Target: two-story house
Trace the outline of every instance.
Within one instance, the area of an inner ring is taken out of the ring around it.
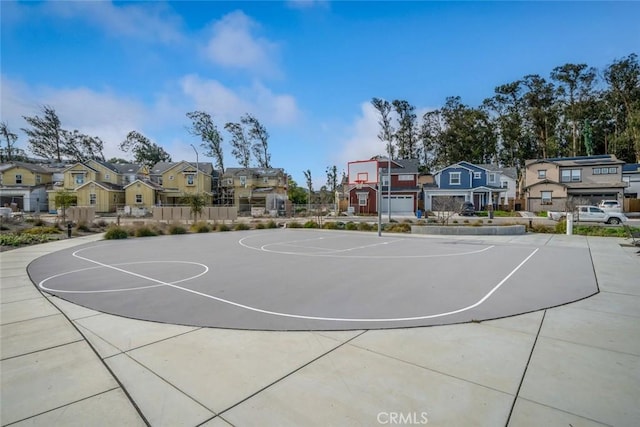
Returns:
[[[227,168],[220,180],[220,204],[226,206],[237,206],[239,214],[245,214],[260,215],[267,212],[275,213],[284,211],[287,198],[287,175],[283,168]]]
[[[640,198],[640,163],[632,163],[623,165],[622,179],[627,185],[624,189],[624,198],[636,199]]]
[[[567,210],[569,202],[573,201],[582,204],[595,204],[603,199],[623,201],[624,189],[627,185],[622,178],[623,161],[619,160],[613,155],[605,155],[587,156],[526,160],[525,165],[525,178],[524,195],[526,199],[527,210],[535,212],[554,210]]]
[[[15,209],[27,212],[37,212],[46,211],[47,207],[47,197],[46,188],[52,184],[55,168],[44,165],[16,161],[0,165],[0,206],[12,207]]]
[[[184,161],[177,162],[159,162],[150,169],[150,180],[145,191],[147,196],[136,193],[135,199],[127,198],[127,203],[138,205],[143,204],[149,206],[156,204],[168,206],[181,204],[182,198],[187,194],[200,194],[204,196],[206,204],[212,204],[214,196],[215,174],[213,166],[210,162],[204,162],[192,163]],[[142,183],[136,183],[136,188],[141,188]],[[144,201],[138,203],[139,199]]]
[[[490,205],[496,207],[509,205],[509,201],[515,199],[516,177],[514,168],[503,168],[493,165],[477,165],[462,161],[446,167],[434,173],[435,186],[425,186],[424,191],[424,204],[425,210],[439,211],[452,209],[453,205],[450,201],[458,203],[467,202],[472,202],[477,210],[481,210]]]
[[[369,160],[353,161],[348,163],[348,189],[349,211],[358,214],[378,214],[378,207],[381,213],[389,213],[399,215],[413,214],[417,211],[420,193],[418,161],[414,159],[405,159],[391,160],[381,157],[376,157]],[[380,195],[380,206],[378,206],[378,199]]]

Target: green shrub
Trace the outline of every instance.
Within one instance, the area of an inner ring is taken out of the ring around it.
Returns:
[[[554,232],[558,234],[565,234],[566,232],[566,221],[560,221],[555,224]],[[535,227],[532,227],[532,229],[535,229]]]
[[[266,227],[270,229],[274,229],[278,227],[278,224],[273,220],[269,220],[267,223]]]
[[[338,229],[338,224],[335,222],[332,221],[324,223],[322,228],[325,229],[335,230]]]
[[[265,229],[265,224],[261,222],[260,222],[255,225],[256,230],[257,229]]]
[[[250,230],[251,228],[248,224],[241,222],[235,223],[234,230],[239,231],[246,230]]]
[[[360,231],[371,231],[373,230],[373,226],[370,224],[366,222],[359,222],[357,228]],[[377,230],[377,227],[376,228]]]
[[[134,232],[135,237],[147,237],[156,236],[158,235],[157,231],[154,230],[148,226],[143,226],[135,227]]]
[[[28,245],[40,243],[44,243],[54,239],[53,237],[47,234],[23,234],[10,233],[6,234],[0,234],[0,245],[5,246],[15,246]]]
[[[303,226],[305,228],[319,228],[319,226],[317,222],[313,220],[308,220],[310,221],[306,221]]]
[[[453,220],[452,223],[454,224],[458,224],[458,220]],[[462,221],[465,223],[466,223],[470,222],[467,220]]]
[[[358,229],[358,225],[354,222],[350,221],[347,224],[346,222],[345,229],[348,230],[356,230]]]
[[[40,227],[35,227],[23,230],[22,229],[22,234],[38,235],[51,234],[56,234],[60,233],[60,229],[56,227],[48,226],[44,226]]]
[[[407,233],[411,231],[411,224],[407,223],[403,223],[399,224],[392,224],[388,227],[385,227],[384,231],[399,233]]]
[[[219,223],[217,227],[217,231],[222,232],[226,232],[231,230],[229,226],[224,223]]]
[[[115,239],[125,239],[128,237],[129,233],[124,229],[119,226],[112,226],[110,227],[109,227],[105,234],[104,238],[108,240]]]
[[[168,233],[172,235],[185,234],[187,233],[187,229],[183,226],[179,224],[172,224],[169,226]]]
[[[209,224],[205,222],[201,221],[191,225],[190,229],[194,232],[199,233],[207,233],[211,231],[211,228]]]
[[[288,228],[302,228],[302,226],[299,222],[295,221],[291,221],[293,222],[289,222],[287,225]]]

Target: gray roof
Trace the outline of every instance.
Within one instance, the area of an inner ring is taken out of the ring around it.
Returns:
[[[480,167],[493,172],[497,172],[502,174],[513,179],[517,179],[517,169],[514,167],[502,167],[498,165],[494,164],[476,164],[476,166]]]
[[[284,174],[284,169],[280,168],[227,168],[223,175],[226,177],[231,176],[250,175],[258,177],[263,176],[278,176]]]
[[[14,167],[21,167],[30,171],[38,173],[50,173],[52,172],[41,165],[19,161],[14,161],[10,163],[0,164],[0,172],[10,169]]]
[[[192,166],[192,167],[196,168],[196,162],[191,162],[181,161],[179,162],[158,162],[151,168],[150,173],[156,175],[161,175],[169,169],[181,163]],[[213,175],[214,169],[212,163],[208,162],[197,162],[197,168],[202,172],[209,175]]]

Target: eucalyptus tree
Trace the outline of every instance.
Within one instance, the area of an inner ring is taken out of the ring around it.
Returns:
[[[337,167],[338,166],[335,165],[331,166],[327,166],[326,170],[327,180],[327,185],[326,185],[328,189],[332,194],[335,193],[336,189],[338,185],[338,178]]]
[[[74,161],[82,162],[91,159],[106,161],[103,153],[104,143],[99,137],[92,137],[82,133],[77,130],[69,131],[63,130],[63,139],[64,143],[62,151],[65,157]]]
[[[423,115],[421,124],[419,137],[421,142],[421,150],[422,157],[421,161],[427,170],[432,170],[441,168],[446,166],[447,148],[442,142],[442,136],[445,130],[445,125],[441,110],[437,109],[432,111],[427,112]]]
[[[585,64],[574,64],[568,63],[561,66],[555,67],[550,74],[552,80],[557,81],[557,99],[561,105],[561,118],[571,127],[571,156],[578,156],[579,144],[579,128],[586,117],[588,110],[588,103],[594,101],[594,84],[596,80],[596,69]]]
[[[269,152],[268,145],[269,134],[265,126],[262,125],[257,118],[249,114],[245,114],[241,119],[241,123],[248,127],[248,137],[252,144],[251,147],[254,157],[259,167],[264,168],[271,168],[271,156]]]
[[[379,115],[378,123],[380,127],[380,131],[377,136],[385,145],[385,148],[389,159],[394,158],[394,148],[393,143],[395,131],[391,123],[392,119],[391,115],[392,109],[392,104],[385,100],[378,98],[373,98],[371,102],[373,106],[377,111]]]
[[[398,127],[394,135],[398,152],[398,158],[403,159],[411,159],[418,158],[418,133],[417,116],[415,112],[415,107],[405,100],[394,100],[392,103],[394,110],[397,115]]]
[[[251,144],[246,133],[244,126],[240,123],[229,122],[225,124],[225,128],[231,136],[232,154],[243,168],[250,168],[251,152]]]
[[[64,132],[61,126],[61,122],[54,108],[47,105],[41,107],[42,113],[42,117],[37,115],[33,116],[22,116],[31,128],[20,128],[28,136],[29,149],[34,155],[56,160],[58,162],[62,162],[64,154]]]
[[[189,131],[192,135],[200,137],[202,141],[200,145],[204,150],[204,155],[213,158],[216,166],[220,171],[224,172],[224,158],[222,145],[223,139],[219,132],[217,127],[213,120],[212,116],[208,113],[201,111],[195,111],[185,114],[192,122]]]
[[[531,136],[535,139],[536,147],[536,157],[547,158],[554,155],[560,155],[559,148],[555,134],[557,119],[555,99],[555,89],[553,85],[537,74],[524,76],[523,83],[526,89],[524,97],[526,108],[525,116],[527,120],[527,130]]]
[[[311,172],[308,168],[306,171],[303,171],[306,181],[308,192],[307,205],[308,203],[308,212],[310,212],[311,202],[311,197],[313,189],[312,184],[313,184]]]
[[[608,100],[611,110],[614,123],[614,143],[620,146],[618,150],[624,160],[631,162],[640,162],[640,66],[637,54],[633,53],[624,58],[616,60],[607,67],[604,72],[604,79],[607,84],[607,92],[605,96]]]
[[[3,147],[0,148],[0,163],[9,162],[14,160],[14,153],[17,149],[15,147],[18,137],[15,133],[10,130],[8,124],[5,122],[0,122],[0,134],[3,140]]]
[[[119,146],[120,149],[125,152],[131,152],[134,156],[134,162],[142,164],[151,167],[159,162],[171,162],[171,156],[160,146],[154,143],[147,137],[136,131],[132,131],[127,134],[126,138]]]

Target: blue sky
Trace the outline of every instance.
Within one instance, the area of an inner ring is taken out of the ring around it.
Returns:
[[[548,78],[551,69],[566,63],[584,63],[602,69],[616,59],[640,51],[639,2],[387,2],[347,1],[172,2],[1,2],[1,119],[20,135],[19,145],[25,149],[27,143],[19,128],[26,125],[22,117],[40,114],[40,105],[53,105],[66,129],[77,129],[106,141],[105,156],[128,157],[116,148],[130,130],[142,132],[179,160],[196,161],[191,145],[200,142],[188,133],[186,113],[197,109],[210,112],[225,138],[225,167],[236,166],[223,126],[248,112],[256,116],[268,129],[272,166],[284,168],[300,185],[305,186],[303,170],[311,170],[315,189],[326,183],[326,167],[336,165],[341,173],[351,160],[363,160],[384,152],[384,146],[377,138],[377,117],[370,104],[371,98],[406,99],[421,113],[442,106],[447,96],[461,96],[464,103],[475,107],[492,94],[494,87],[536,73]],[[200,161],[212,161],[200,150]]]

